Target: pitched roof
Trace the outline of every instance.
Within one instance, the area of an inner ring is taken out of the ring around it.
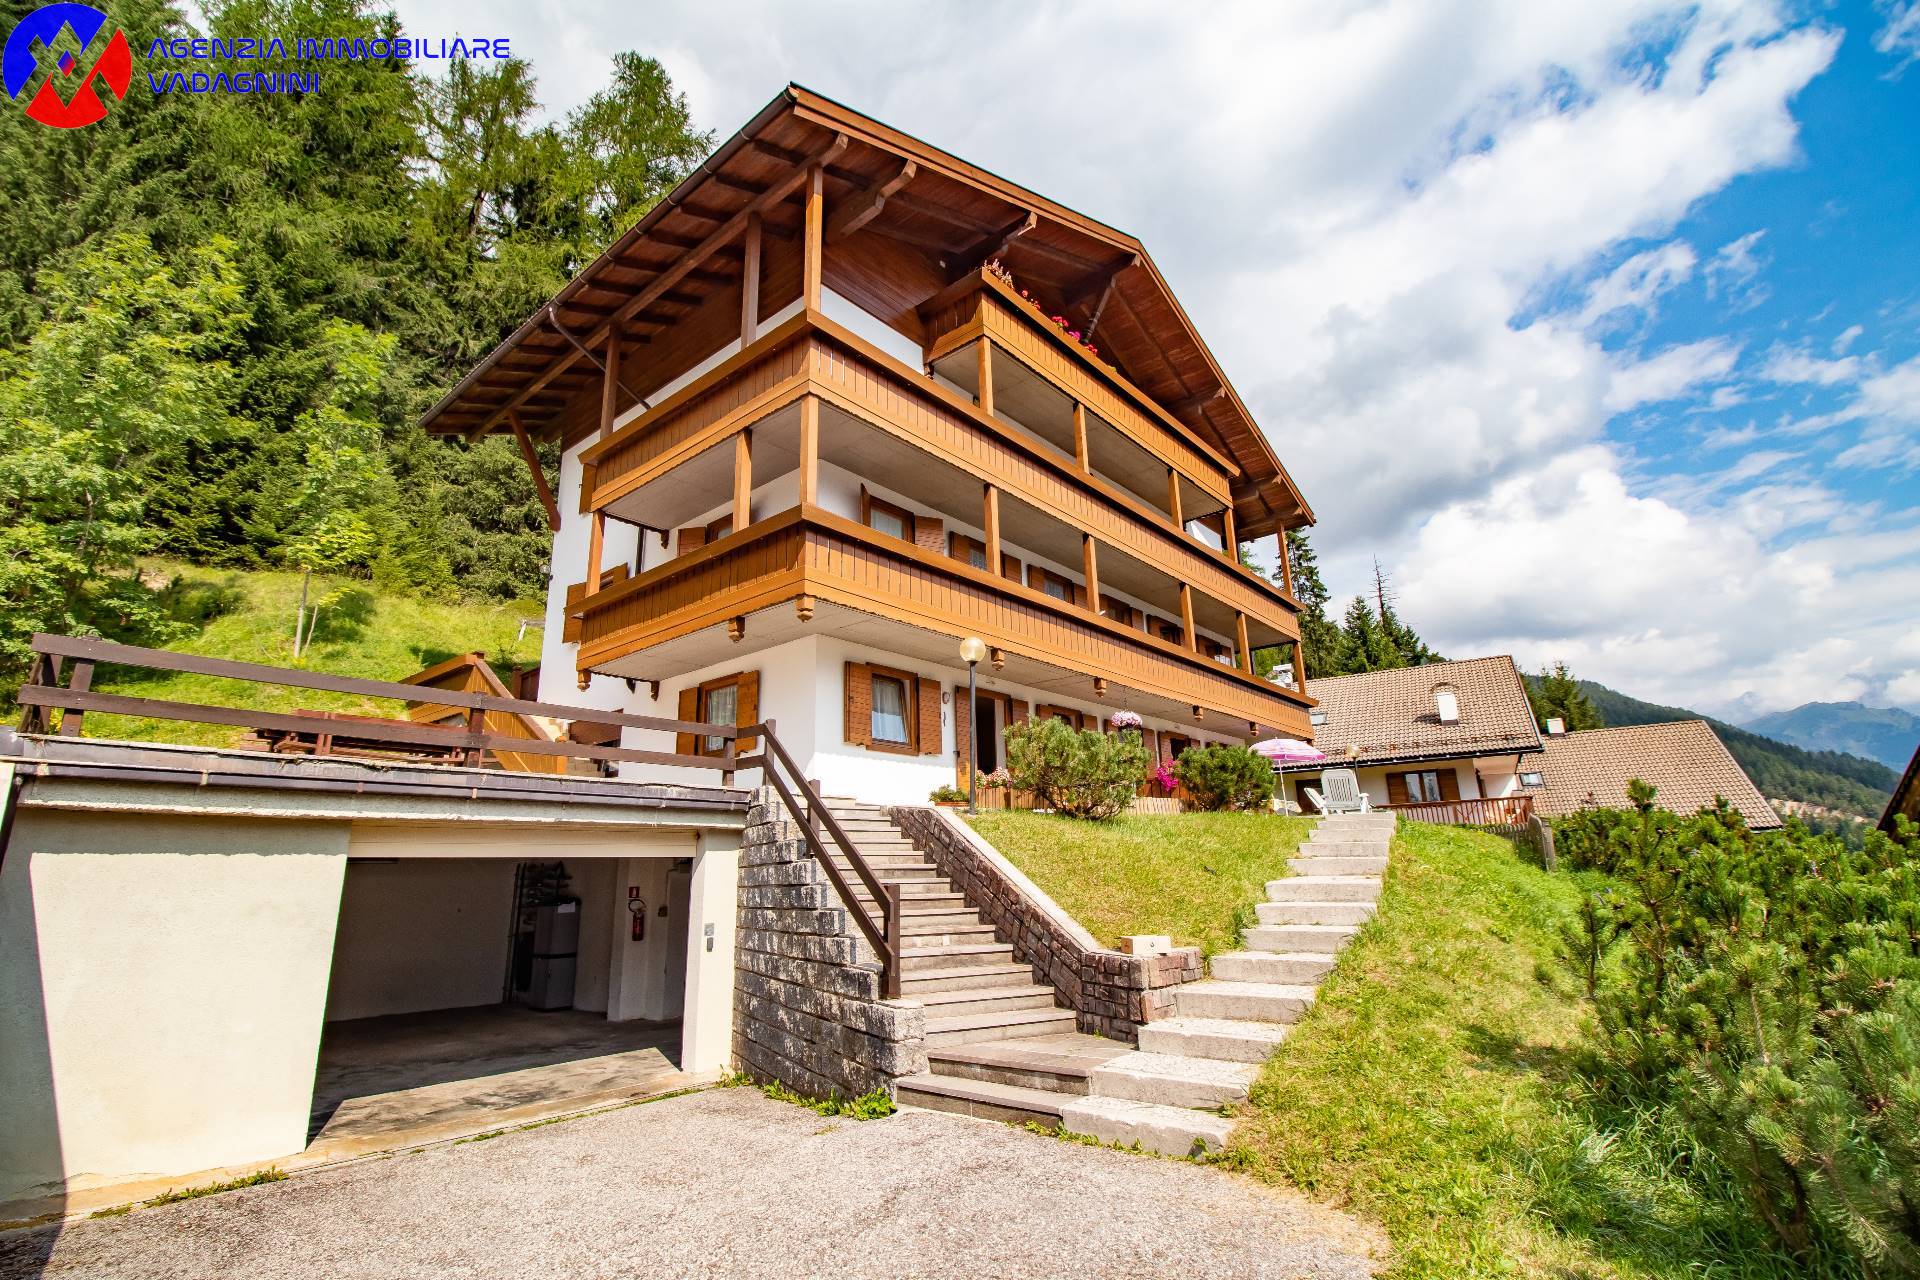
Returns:
[[[1920,748],[1916,748],[1915,754],[1906,767],[1879,822],[1879,828],[1891,834],[1894,829],[1894,815],[1903,814],[1915,821],[1920,823]]]
[[[427,432],[475,439],[518,420],[536,437],[562,432],[570,410],[597,405],[601,380],[591,350],[605,344],[614,320],[651,354],[622,370],[623,407],[725,342],[725,332],[705,332],[698,322],[713,297],[737,295],[744,262],[738,241],[750,215],[763,217],[776,244],[762,280],[769,297],[798,294],[799,184],[811,165],[823,165],[827,209],[859,212],[833,239],[825,283],[917,340],[922,323],[917,308],[952,283],[959,266],[998,256],[1047,309],[1087,327],[1098,314],[1101,357],[1228,463],[1244,482],[1235,486],[1236,521],[1244,537],[1313,523],[1313,513],[1140,240],[798,85],[790,84],[595,260],[587,265],[475,366],[420,419]]]
[[[1629,805],[1627,782],[1636,777],[1656,787],[1656,804],[1680,814],[1691,814],[1722,796],[1756,829],[1778,828],[1784,824],[1708,724],[1700,720],[1681,721],[1581,731],[1544,739],[1544,755],[1537,765],[1544,778],[1543,786],[1525,789],[1536,796],[1536,810],[1546,817],[1562,816],[1586,806],[1624,808]]]
[[[1502,655],[1308,681],[1307,692],[1318,699],[1325,720],[1314,728],[1314,744],[1335,761],[1351,765],[1538,752],[1542,743],[1520,674],[1511,657]],[[1441,723],[1434,692],[1441,685],[1451,685],[1457,698],[1458,718],[1454,723]],[[1317,770],[1325,765],[1313,764],[1294,767]]]

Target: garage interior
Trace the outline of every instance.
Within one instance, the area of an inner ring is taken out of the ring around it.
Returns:
[[[585,1109],[671,1089],[681,1083],[681,1023],[686,997],[691,859],[662,857],[569,857],[546,861],[498,857],[349,857],[341,899],[308,1135],[312,1146],[345,1154],[484,1129],[513,1119]]]

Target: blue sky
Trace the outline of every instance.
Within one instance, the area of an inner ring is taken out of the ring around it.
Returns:
[[[753,0],[636,6],[612,0],[400,0],[399,14],[415,32],[506,35],[533,65],[547,110],[564,114],[605,80],[611,51],[632,48],[662,59],[702,124],[729,134],[793,79],[1141,236],[1318,512],[1315,543],[1337,595],[1361,590],[1375,556],[1388,568],[1404,615],[1446,654],[1509,653],[1530,669],[1554,660],[1641,697],[1734,715],[1836,698],[1920,707],[1920,172],[1920,0],[1830,6],[1738,0],[1326,0],[1309,6],[1230,0],[1196,9],[1139,0],[795,5]]]

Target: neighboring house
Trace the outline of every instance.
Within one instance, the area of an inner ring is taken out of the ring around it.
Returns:
[[[561,447],[540,697],[544,701],[741,724],[770,719],[802,770],[831,794],[902,803],[964,778],[971,742],[992,771],[1006,726],[1042,714],[1092,726],[1121,708],[1139,713],[1162,756],[1194,743],[1310,735],[1308,696],[1255,675],[1255,652],[1299,645],[1292,592],[1239,564],[1237,546],[1265,541],[1287,577],[1283,533],[1314,518],[1270,445],[1138,240],[813,93],[791,86],[624,236],[532,316],[422,419],[428,432],[474,440],[496,431]],[[717,750],[720,743],[630,730],[625,746],[685,753]],[[961,639],[985,641],[977,717],[969,721]],[[686,770],[627,763],[622,776],[671,780]]]
[[[1507,797],[1538,769],[1542,744],[1522,678],[1511,657],[1501,656],[1440,663],[1310,681],[1307,690],[1320,704],[1312,711],[1313,740],[1330,760],[1283,768],[1286,797],[1309,811],[1322,769],[1332,767],[1353,768],[1374,806],[1432,804]]]
[[[1629,782],[1635,777],[1656,787],[1656,804],[1680,814],[1692,814],[1723,796],[1755,830],[1783,827],[1783,821],[1740,767],[1708,724],[1698,719],[1547,735],[1540,765],[1541,783],[1523,788],[1535,796],[1535,811],[1545,818],[1563,816],[1584,807],[1627,808]]]
[[[1894,828],[1894,815],[1901,814],[1920,825],[1920,748],[1916,748],[1914,755],[1906,767],[1879,822],[1879,828],[1891,834]]]

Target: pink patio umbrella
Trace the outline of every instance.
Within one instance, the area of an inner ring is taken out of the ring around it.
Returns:
[[[1285,737],[1274,737],[1254,743],[1250,749],[1279,765],[1297,764],[1323,761],[1329,757],[1310,743]]]

